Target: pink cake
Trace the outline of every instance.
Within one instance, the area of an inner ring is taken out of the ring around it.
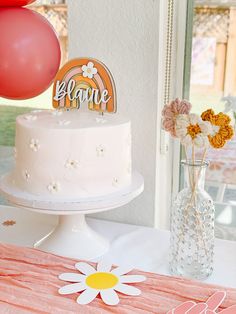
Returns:
[[[58,278],[59,274],[67,272],[76,272],[74,266],[77,261],[71,259],[50,254],[38,250],[8,245],[0,244],[0,313],[23,314],[29,313],[72,314],[78,313],[89,314],[103,314],[109,313],[124,314],[128,313],[137,314],[165,314],[171,309],[186,301],[204,302],[218,290],[223,290],[227,292],[227,297],[222,305],[221,310],[236,304],[236,289],[224,288],[184,279],[165,276],[135,270],[133,273],[145,275],[148,279],[144,282],[131,284],[138,287],[142,292],[141,296],[132,297],[119,294],[120,304],[116,306],[108,306],[104,304],[100,298],[96,298],[93,302],[88,305],[80,305],[75,302],[78,295],[78,293],[70,295],[59,295],[58,289],[66,284]]]

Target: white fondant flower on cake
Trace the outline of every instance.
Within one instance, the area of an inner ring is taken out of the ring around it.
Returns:
[[[48,189],[50,193],[55,193],[59,192],[61,187],[60,188],[60,183],[58,182],[52,182],[48,185]]]
[[[77,299],[77,303],[82,304],[87,304],[91,302],[100,294],[101,297],[104,303],[108,305],[117,305],[119,302],[119,298],[116,291],[130,296],[137,296],[141,294],[141,291],[139,289],[127,284],[141,282],[146,280],[146,277],[141,275],[125,275],[133,269],[122,267],[118,267],[112,270],[110,264],[103,262],[98,263],[97,269],[88,264],[83,262],[80,262],[75,265],[76,269],[80,271],[81,274],[73,273],[65,273],[60,275],[59,278],[64,281],[72,282],[72,284],[67,285],[59,289],[59,293],[64,295],[73,293],[82,292]]]
[[[112,185],[115,187],[118,187],[119,183],[119,181],[117,177],[114,177],[112,181]]]
[[[79,163],[78,160],[70,159],[69,158],[66,162],[65,167],[69,169],[76,169],[77,168]]]
[[[37,120],[37,116],[35,115],[25,115],[25,117],[24,118],[29,121],[33,121]]]
[[[58,123],[60,126],[66,126],[72,123],[70,122],[72,121],[66,120],[59,120]]]
[[[83,77],[87,77],[91,79],[92,79],[95,74],[97,74],[97,68],[94,67],[94,63],[92,62],[88,62],[88,64],[87,65],[83,65],[82,68],[83,73]]]
[[[99,145],[99,147],[98,145],[96,149],[97,153],[98,158],[99,157],[103,157],[105,153],[105,147],[103,145]]]
[[[62,111],[58,110],[53,110],[52,113],[53,116],[60,116],[64,113]]]
[[[100,124],[103,124],[107,122],[108,121],[103,118],[95,118],[95,121]]]
[[[37,152],[38,151],[40,147],[39,140],[35,139],[31,139],[30,144],[30,149],[34,151],[35,152]]]
[[[30,175],[28,171],[26,170],[24,170],[22,174],[23,174],[23,178],[27,181],[29,181],[30,177]]]

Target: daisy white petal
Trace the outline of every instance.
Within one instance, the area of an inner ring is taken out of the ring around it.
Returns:
[[[87,71],[87,66],[85,65],[82,66],[82,71]]]
[[[73,273],[64,273],[60,275],[59,274],[59,279],[62,280],[72,282],[81,282],[85,280],[86,276],[84,275]]]
[[[82,273],[86,275],[89,275],[95,273],[96,271],[92,266],[86,263],[82,262],[79,262],[75,264],[76,269],[80,271]]]
[[[184,128],[188,128],[186,127],[190,124],[189,123],[188,115],[184,114],[181,114],[177,116],[176,121],[176,127]]]
[[[87,77],[91,79],[93,78],[93,76],[92,71],[91,73],[87,73]]]
[[[86,290],[80,294],[80,295],[77,299],[77,303],[83,305],[88,304],[93,301],[96,297],[98,295],[99,291],[94,289],[88,289]]]
[[[211,123],[208,121],[204,121],[200,123],[199,122],[199,126],[201,130],[202,134],[206,135],[210,135],[213,131],[213,129]]]
[[[97,272],[110,272],[112,266],[110,262],[108,261],[103,260],[101,261],[97,264]]]
[[[194,145],[195,145],[200,148],[203,147],[207,147],[208,143],[209,143],[208,138],[208,137],[201,134],[198,134],[194,140],[193,139]]]
[[[120,277],[120,282],[123,283],[133,283],[142,282],[146,280],[146,277],[141,275],[125,275]]]
[[[176,129],[176,135],[179,139],[180,138],[184,137],[187,133],[187,128],[183,127],[185,128],[181,128],[179,127],[177,128]]]
[[[133,269],[132,267],[128,266],[122,266],[118,267],[112,270],[111,273],[113,273],[113,274],[118,276],[126,274],[132,271]]]
[[[192,144],[192,139],[190,135],[188,133],[187,135],[183,137],[180,139],[182,144],[187,146]]]
[[[61,287],[58,292],[60,293],[58,294],[71,294],[75,293],[80,292],[86,289],[86,287],[85,283],[75,283],[71,284]]]
[[[200,117],[196,114],[192,113],[193,114],[189,114],[189,120],[190,124],[194,125],[199,123],[201,121]]]
[[[107,290],[102,290],[100,291],[100,295],[104,303],[108,305],[117,305],[119,302],[119,298],[116,292],[112,289],[105,289]]]
[[[132,296],[137,296],[141,294],[141,291],[135,287],[121,283],[119,284],[115,287],[115,290],[121,293]]]

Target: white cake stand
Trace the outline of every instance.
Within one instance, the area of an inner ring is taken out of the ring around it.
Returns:
[[[28,193],[23,192],[12,185],[8,175],[1,178],[0,183],[0,191],[9,202],[22,208],[41,213],[59,215],[59,221],[55,229],[39,241],[35,243],[35,247],[42,250],[60,255],[78,259],[92,260],[104,254],[108,250],[109,246],[108,240],[104,238],[91,229],[86,222],[85,215],[95,213],[101,212],[116,208],[128,203],[142,192],[144,187],[143,177],[135,171],[132,176],[132,181],[129,187],[118,192],[99,197],[87,198],[80,198],[66,201],[56,200],[51,201],[38,198]]]

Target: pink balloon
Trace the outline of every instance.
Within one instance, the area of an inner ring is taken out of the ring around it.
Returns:
[[[12,99],[27,99],[37,96],[48,88],[52,82],[59,68],[61,56],[60,45],[57,37],[50,23],[42,16],[36,12],[23,8],[0,8],[0,30],[1,34],[0,39],[0,96]]]
[[[0,0],[0,7],[13,7],[24,6],[32,3],[36,1],[34,0]]]

